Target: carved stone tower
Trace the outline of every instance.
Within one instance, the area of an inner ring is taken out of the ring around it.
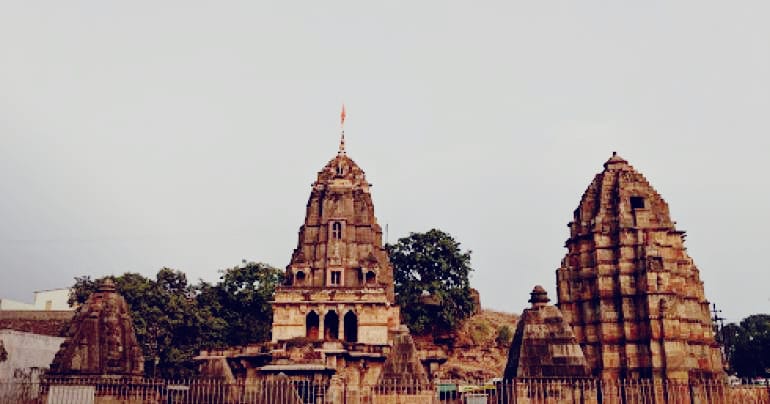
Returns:
[[[375,217],[369,184],[362,169],[346,153],[343,133],[338,153],[319,172],[310,192],[304,224],[300,227],[297,246],[286,269],[286,284],[277,290],[273,304],[272,340],[276,342],[301,337],[313,340],[338,341],[380,345],[389,344],[389,330],[397,330],[399,325],[399,311],[394,302],[393,268],[382,245],[382,230]]]
[[[677,230],[669,215],[668,205],[643,176],[614,152],[585,192],[569,226],[570,236],[566,243],[567,253],[557,274],[558,306],[573,329],[594,375],[606,378],[653,378],[686,379],[718,377],[724,374],[721,354],[715,338],[703,285],[697,268],[684,247],[684,231]]]
[[[143,376],[144,361],[141,349],[138,345],[128,307],[123,297],[117,292],[112,279],[105,279],[97,291],[92,293],[73,319],[60,349],[55,356],[49,373],[58,376],[116,376]]]

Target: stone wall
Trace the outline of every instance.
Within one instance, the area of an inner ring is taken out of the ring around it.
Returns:
[[[3,343],[4,347],[8,354],[7,360],[0,363],[0,380],[4,380],[14,378],[15,374],[24,373],[29,373],[33,369],[48,368],[55,355],[64,339],[63,337],[55,337],[11,330],[0,330],[0,339]]]
[[[7,310],[2,310],[0,313],[0,330],[12,330],[50,336],[60,336],[64,331],[68,325],[74,314],[74,311],[55,311]]]

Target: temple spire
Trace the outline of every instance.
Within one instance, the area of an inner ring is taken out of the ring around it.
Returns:
[[[339,148],[338,153],[338,155],[346,155],[345,146],[344,126],[344,122],[346,117],[346,112],[345,107],[343,102],[340,118],[341,118],[341,135]]]

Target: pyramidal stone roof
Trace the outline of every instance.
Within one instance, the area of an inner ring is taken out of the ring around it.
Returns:
[[[426,385],[428,381],[427,374],[419,359],[415,344],[406,326],[402,325],[394,337],[392,349],[385,360],[379,380],[379,384],[390,385]]]
[[[371,184],[367,181],[364,171],[346,154],[343,137],[337,154],[318,172],[316,180],[313,184],[307,204],[305,220],[299,231],[298,243],[287,267],[287,286],[306,287],[322,287],[328,285],[331,270],[342,272],[339,287],[356,288],[383,287],[389,301],[394,303],[393,269],[382,243],[382,229],[376,219],[370,190]]]
[[[531,294],[531,308],[525,309],[517,324],[509,352],[508,361],[503,375],[503,379],[524,378],[563,378],[586,377],[590,374],[582,351],[569,325],[558,308],[548,304],[550,300],[542,286],[536,285]]]
[[[134,332],[133,323],[125,299],[118,293],[112,280],[108,278],[102,282],[98,290],[91,294],[72,320],[65,339],[51,364],[50,374],[67,376],[100,375],[143,376],[144,360]]]
[[[670,217],[668,204],[651,185],[646,178],[614,151],[612,155],[604,164],[604,169],[601,173],[597,174],[582,196],[579,206],[574,213],[574,220],[569,224],[572,238],[590,233],[597,228],[601,229],[609,226],[632,227],[649,227],[674,229],[675,224]],[[651,213],[646,216],[644,221],[634,221],[634,209],[645,209]]]

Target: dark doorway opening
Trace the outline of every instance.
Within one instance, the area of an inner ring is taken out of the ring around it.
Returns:
[[[338,334],[339,326],[339,318],[335,311],[331,311],[326,314],[324,321],[324,340],[335,340],[339,339],[339,332]]]
[[[357,328],[358,326],[357,317],[351,310],[345,314],[344,319],[344,338],[346,342],[357,342]]]
[[[311,311],[306,317],[306,337],[310,339],[317,340],[319,337],[319,316],[315,312]]]

